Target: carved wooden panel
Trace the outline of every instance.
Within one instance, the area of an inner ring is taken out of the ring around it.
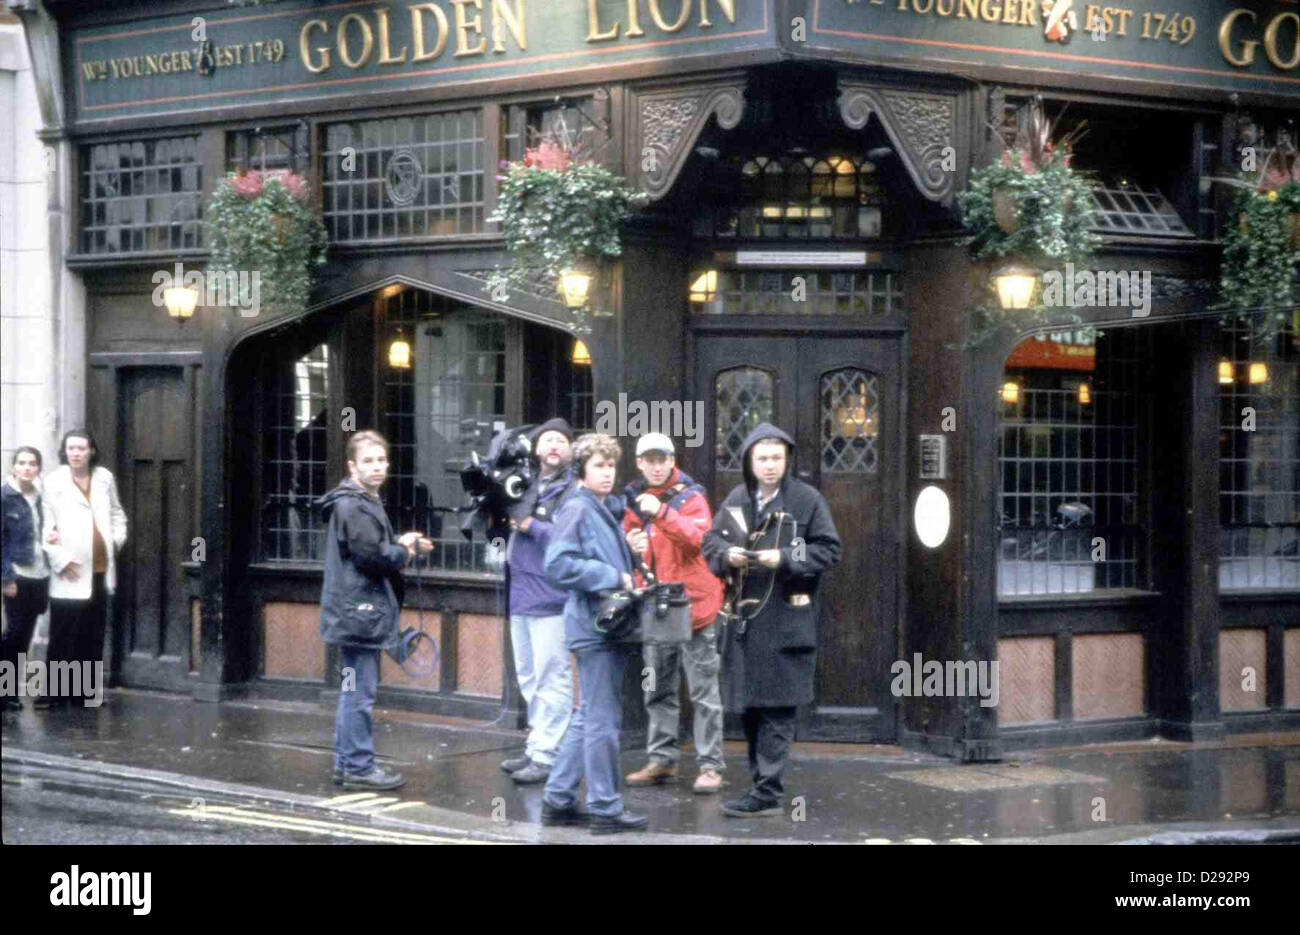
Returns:
[[[853,129],[862,129],[873,115],[880,121],[913,181],[927,199],[947,205],[951,203],[957,175],[955,133],[957,98],[953,95],[908,92],[857,84],[843,84],[840,91],[839,104],[842,119]]]
[[[716,83],[683,87],[643,94],[638,100],[635,145],[628,155],[629,161],[634,164],[637,186],[647,192],[652,200],[662,198],[670,189],[707,121],[716,114],[719,126],[727,130],[734,129],[740,122],[745,106],[743,84],[738,81],[733,83]]]

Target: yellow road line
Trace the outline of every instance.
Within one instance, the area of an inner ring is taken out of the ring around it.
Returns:
[[[376,797],[376,793],[370,792],[363,792],[359,793],[346,794],[330,798],[321,799],[315,804],[326,806],[336,806],[348,803],[355,802]]]
[[[398,797],[379,797],[373,799],[349,804],[337,807],[335,810],[353,813],[363,813],[369,810],[376,809],[401,801]]]
[[[216,820],[280,830],[298,831],[312,834],[343,837],[382,843],[432,844],[459,843],[474,843],[467,838],[457,839],[382,829],[364,829],[309,819],[248,810],[226,806],[211,806],[203,809],[199,820]],[[191,817],[198,817],[195,809],[168,809],[171,814]]]

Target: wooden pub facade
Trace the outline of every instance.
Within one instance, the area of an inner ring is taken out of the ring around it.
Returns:
[[[116,683],[190,693],[201,702],[240,696],[327,699],[339,676],[317,633],[323,527],[309,504],[343,475],[347,428],[375,427],[392,441],[393,476],[384,493],[396,527],[427,529],[439,545],[427,567],[409,573],[407,620],[432,632],[442,653],[436,671],[416,678],[384,660],[380,703],[489,720],[514,699],[501,584],[489,551],[431,508],[462,503],[457,468],[502,425],[561,415],[589,430],[603,404],[699,403],[703,425],[674,427],[682,464],[720,499],[739,478],[738,442],[756,421],[774,420],[798,439],[797,472],[827,496],[844,541],[844,561],[824,580],[817,701],[802,717],[803,738],[905,743],[977,761],[1026,745],[1164,736],[1183,739],[1300,726],[1300,320],[1263,343],[1209,314],[1231,191],[1211,179],[1234,174],[1244,145],[1294,152],[1300,54],[1296,3],[1197,0],[1173,18],[1146,0],[1122,8],[1025,0],[288,0],[272,3],[7,0],[27,26],[57,178],[60,307],[84,316],[85,358],[59,362],[84,377],[87,420],[119,482],[132,527],[111,631]],[[1062,130],[1086,121],[1074,163],[1092,174],[1101,269],[1150,273],[1149,307],[1081,309],[1100,334],[1066,328],[1012,333],[966,348],[989,272],[970,260],[955,202],[973,167],[996,159],[1035,94]],[[487,278],[510,261],[491,222],[500,163],[555,132],[651,196],[624,231],[624,256],[597,271],[582,356],[570,312],[548,284],[493,292]],[[293,169],[311,180],[329,233],[329,256],[303,316],[209,306],[177,325],[157,300],[154,274],[206,262],[205,205],[219,179],[238,169]],[[998,662],[998,698],[928,686],[919,676],[926,662]],[[390,367],[387,348],[399,336],[411,345],[411,367]],[[916,524],[937,519],[942,534],[923,544]],[[1243,405],[1259,412],[1254,432],[1240,430]]]

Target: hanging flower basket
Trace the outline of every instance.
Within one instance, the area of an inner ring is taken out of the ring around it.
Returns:
[[[1229,226],[1224,234],[1218,301],[1225,308],[1224,323],[1235,317],[1263,315],[1264,322],[1255,329],[1263,341],[1273,334],[1277,325],[1285,325],[1300,302],[1293,281],[1300,259],[1300,181],[1270,176],[1254,190],[1245,189],[1240,192],[1234,206],[1239,223]],[[1297,175],[1300,175],[1300,161],[1297,161]]]
[[[636,207],[645,203],[648,197],[629,188],[622,179],[599,164],[574,158],[572,151],[559,143],[547,141],[526,152],[522,161],[502,164],[503,174],[498,177],[498,205],[487,220],[501,223],[506,245],[514,260],[514,269],[498,271],[489,282],[488,289],[527,279],[529,271],[541,270],[559,287],[563,270],[590,269],[603,259],[621,256],[620,225]]]
[[[283,170],[262,173],[255,171],[232,173],[219,183],[206,212],[212,249],[209,271],[258,274],[261,305],[279,314],[297,314],[307,307],[315,268],[325,263],[327,232],[311,200],[311,187],[302,176]]]

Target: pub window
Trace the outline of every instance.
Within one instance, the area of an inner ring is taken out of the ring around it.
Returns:
[[[1221,519],[1219,580],[1221,588],[1300,588],[1300,311],[1295,311],[1275,336],[1258,335],[1254,323],[1242,320],[1220,330],[1221,356],[1219,363],[1220,409],[1220,515]]]
[[[326,130],[322,188],[325,221],[331,240],[340,243],[482,233],[484,225],[484,139],[482,111],[468,110],[431,115],[329,124]]]
[[[705,238],[818,239],[868,240],[881,238],[887,221],[885,189],[877,164],[864,156],[838,155],[817,156],[792,154],[784,156],[735,156],[710,163],[709,204],[695,215],[694,233]]]
[[[421,289],[408,289],[383,298],[384,350],[399,336],[410,345],[410,368],[396,368],[381,360],[381,430],[390,444],[390,476],[383,497],[395,530],[421,529],[437,544],[427,561],[441,571],[489,571],[485,558],[486,544],[480,535],[472,543],[460,533],[460,515],[435,512],[434,507],[458,507],[466,501],[458,472],[472,452],[485,453],[492,436],[506,421],[507,320],[501,316],[462,305],[446,297]]]
[[[856,368],[845,368],[822,376],[820,384],[821,398],[821,467],[825,473],[877,473],[879,458],[877,443],[880,426],[880,407],[879,384],[877,376]]]
[[[717,470],[742,471],[743,442],[747,435],[762,422],[774,422],[774,390],[772,374],[757,367],[738,367],[721,371],[715,379],[715,418],[716,430],[715,461]]]
[[[784,270],[714,270],[698,268],[691,272],[688,297],[692,312],[698,314],[732,314],[845,315],[886,316],[904,314],[903,282],[901,273],[884,271]]]
[[[242,130],[227,134],[226,167],[228,171],[251,170],[262,172],[273,170],[287,170],[297,173],[304,172],[307,168],[310,154],[308,128],[305,124]]]
[[[91,254],[147,253],[199,248],[202,240],[201,173],[197,150],[198,136],[187,136],[92,145],[81,148],[81,215],[80,252]]]
[[[607,92],[600,91],[585,98],[506,107],[502,109],[501,149],[504,159],[517,161],[523,158],[525,149],[535,147],[544,140],[556,142],[568,149],[575,157],[582,160],[599,161],[612,138],[609,119]]]
[[[999,454],[1001,513],[999,528],[998,591],[999,595],[1054,594],[1138,587],[1144,533],[1142,476],[1146,460],[1144,411],[1149,399],[1142,380],[1151,352],[1151,330],[1131,327],[1094,335],[1088,331],[1032,336],[1019,343],[1007,359],[997,402],[1000,413]]]
[[[329,377],[329,350],[323,342],[301,355],[282,355],[272,361],[267,376],[265,426],[263,438],[261,530],[265,561],[323,561],[325,528],[314,502],[330,488],[327,457]]]

